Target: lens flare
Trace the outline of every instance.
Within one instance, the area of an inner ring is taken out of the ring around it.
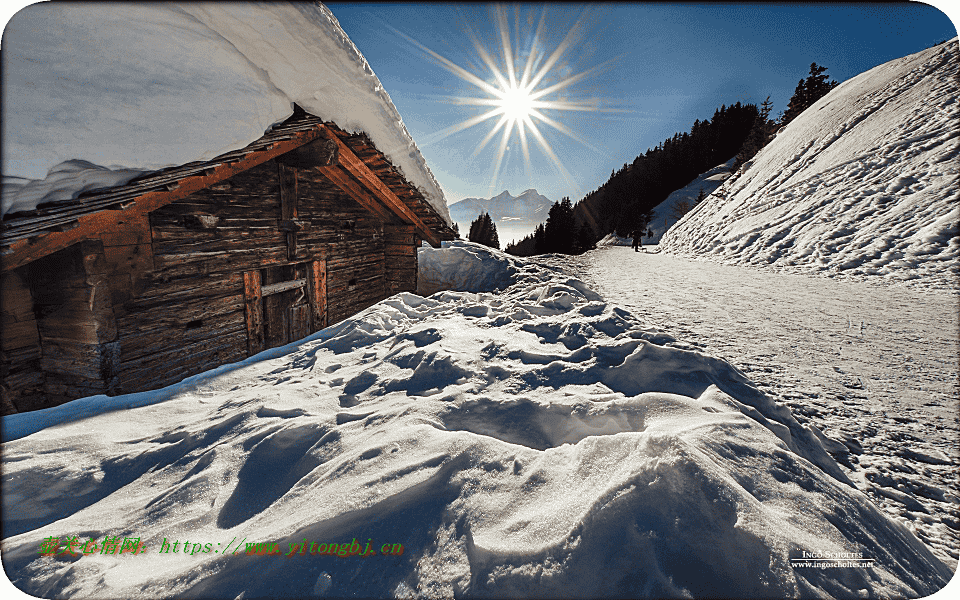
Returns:
[[[521,69],[517,65],[519,57],[514,54],[508,20],[503,7],[498,5],[494,10],[502,57],[500,65],[470,29],[467,34],[484,65],[489,69],[492,82],[458,65],[403,33],[397,32],[424,52],[446,70],[485,93],[486,97],[449,96],[454,104],[487,107],[491,109],[453,125],[421,140],[422,145],[427,146],[460,132],[495,118],[496,122],[478,144],[472,155],[477,156],[496,135],[502,132],[490,185],[491,193],[495,186],[514,131],[519,138],[528,177],[532,171],[527,133],[531,135],[569,185],[579,191],[578,186],[540,130],[543,123],[596,152],[601,153],[568,127],[545,114],[544,110],[593,112],[602,110],[597,99],[579,100],[552,97],[562,92],[569,93],[571,87],[608,66],[615,58],[578,74],[560,76],[569,68],[563,62],[564,55],[582,38],[583,15],[571,28],[559,45],[548,55],[542,45],[546,12],[542,10],[535,33],[521,47],[530,47],[529,53]],[[556,81],[544,83],[552,78]]]

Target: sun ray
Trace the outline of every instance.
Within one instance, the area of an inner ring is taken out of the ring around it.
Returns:
[[[476,157],[478,155],[494,136],[505,124],[509,120],[504,115],[498,122],[494,128],[483,138],[481,142],[471,155],[472,157]]]
[[[516,122],[512,119],[508,121],[498,149],[496,162],[491,180],[489,192],[492,195],[499,173],[506,150],[508,141],[513,125]]]
[[[599,154],[603,154],[600,150],[590,144],[564,125],[544,115],[538,111],[532,110],[529,115],[546,123],[557,130],[594,151]]]
[[[502,109],[495,109],[479,115],[435,133],[427,137],[421,145],[425,147],[442,140],[462,130],[472,127],[497,115],[502,113]]]
[[[497,117],[496,123],[480,141],[471,155],[475,158],[503,130],[497,147],[490,186],[492,190],[505,166],[505,160],[515,127],[520,143],[526,175],[530,177],[533,170],[528,132],[532,135],[540,149],[566,181],[579,192],[579,187],[535,122],[540,121],[595,152],[602,153],[571,128],[549,115],[544,111],[623,112],[615,109],[601,108],[599,99],[551,98],[553,94],[566,90],[565,95],[577,84],[607,68],[619,57],[578,73],[558,77],[561,70],[569,70],[564,57],[582,38],[587,9],[583,11],[554,50],[548,53],[542,42],[546,27],[546,9],[542,8],[533,36],[522,42],[519,7],[513,11],[513,28],[510,22],[510,16],[502,6],[491,9],[492,23],[500,46],[499,53],[502,60],[498,60],[468,24],[464,29],[483,66],[475,63],[471,68],[490,70],[486,80],[404,34],[399,33],[442,67],[462,80],[480,89],[488,97],[448,96],[449,102],[459,105],[492,108],[427,137],[426,146]],[[519,40],[515,45],[512,36]],[[549,75],[552,81],[546,84]]]

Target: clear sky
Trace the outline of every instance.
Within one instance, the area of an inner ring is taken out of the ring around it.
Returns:
[[[675,133],[689,130],[695,119],[708,119],[721,104],[759,103],[770,95],[774,116],[784,110],[799,80],[807,76],[812,61],[827,67],[829,76],[841,82],[883,63],[919,51],[957,35],[955,24],[939,9],[919,3],[771,3],[663,4],[659,3],[490,5],[486,4],[395,4],[327,3],[383,83],[451,204],[466,197],[489,197],[508,189],[514,196],[533,187],[554,201],[568,195],[575,202],[607,180],[611,172]],[[531,105],[529,95],[514,91],[518,104],[508,104],[514,116],[523,116],[532,107],[564,132],[535,115],[528,117],[542,137],[542,144],[528,125],[523,126],[530,163],[525,160],[518,126],[504,143],[505,124],[476,152],[500,120],[499,114],[457,131],[456,125],[499,108],[497,104],[472,103],[466,98],[496,99],[485,83],[499,89],[496,73],[511,87],[503,40],[508,42],[518,83],[532,53],[531,78],[549,65],[531,92],[548,91]],[[481,48],[489,54],[489,64],[484,61]]]

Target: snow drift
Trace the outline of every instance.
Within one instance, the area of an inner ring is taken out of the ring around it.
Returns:
[[[956,285],[960,244],[956,226],[960,217],[956,202],[958,128],[960,85],[955,77],[960,65],[960,47],[955,39],[916,54],[886,63],[844,82],[786,126],[739,175],[732,178],[670,230],[659,245],[665,251],[735,264],[768,265],[788,271],[896,281],[915,280],[914,284],[948,288]]]
[[[466,290],[396,295],[310,338],[138,398],[89,398],[44,411],[3,417],[4,568],[18,587],[39,596],[120,597],[484,596],[489,597],[830,597],[923,596],[944,586],[951,573],[913,534],[886,516],[847,482],[816,436],[727,363],[690,350],[688,345],[649,327],[563,273],[472,244],[423,251],[439,282],[457,272],[451,265],[466,264],[476,276],[460,280]],[[102,540],[107,536],[138,537],[147,549],[140,555],[38,556],[39,543],[50,536]],[[369,541],[376,554],[365,558],[298,553],[312,543],[344,543]],[[873,561],[869,568],[819,568],[799,564],[805,554],[858,554]],[[67,415],[76,405],[100,405],[85,417],[41,429],[38,421]],[[248,555],[227,550],[245,542],[276,542],[278,554]],[[164,541],[191,542],[191,554],[159,553]],[[404,545],[402,555],[382,553],[383,543]],[[497,292],[469,290],[507,283]]]
[[[293,103],[351,132],[363,131],[450,224],[445,198],[385,89],[331,12],[319,3],[279,3],[39,3],[24,8],[8,23],[3,39],[3,213],[34,209],[39,202],[73,198],[84,190],[121,184],[145,171],[202,160],[243,147],[292,114]]]

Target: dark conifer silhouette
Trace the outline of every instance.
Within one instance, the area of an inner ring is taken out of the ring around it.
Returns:
[[[839,84],[835,81],[830,80],[825,73],[828,68],[812,63],[808,77],[800,81],[783,115],[780,126],[785,125],[794,119],[806,109],[828,93]]]
[[[496,249],[500,248],[498,235],[495,224],[492,220],[488,213],[484,212],[475,220],[471,224],[468,237],[469,241],[482,244]]]

